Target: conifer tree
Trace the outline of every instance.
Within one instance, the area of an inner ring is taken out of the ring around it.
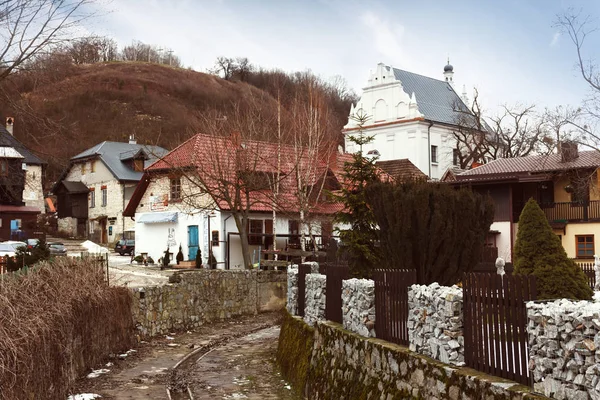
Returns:
[[[422,285],[437,282],[441,285],[451,285],[461,281],[464,272],[470,272],[480,260],[486,235],[493,220],[494,204],[489,196],[483,196],[466,189],[456,190],[448,185],[421,181],[409,181],[407,182],[384,182],[371,185],[367,191],[367,201],[374,213],[379,229],[382,267],[392,269],[415,269],[417,273],[417,282]]]
[[[358,146],[359,151],[352,155],[352,161],[345,164],[343,170],[343,183],[340,194],[334,196],[336,200],[344,205],[344,209],[335,216],[335,223],[342,224],[348,228],[339,230],[340,238],[342,242],[339,251],[345,253],[350,269],[350,276],[358,278],[370,278],[372,269],[376,266],[379,260],[379,252],[376,246],[377,236],[377,227],[373,213],[366,200],[366,190],[367,186],[380,180],[375,165],[377,157],[365,158],[363,152],[363,146],[373,141],[373,136],[364,135],[363,125],[370,119],[364,112],[350,117],[357,122],[358,126],[357,134],[349,136],[349,140]]]
[[[587,282],[587,277],[574,261],[568,258],[558,236],[554,234],[543,212],[535,200],[529,199],[519,218],[518,232],[514,250],[515,261],[514,266],[514,274],[536,275],[537,299],[547,299],[566,298],[584,300],[590,299],[593,293]]]

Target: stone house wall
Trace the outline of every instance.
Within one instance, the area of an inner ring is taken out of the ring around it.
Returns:
[[[600,399],[600,303],[596,302],[579,301],[575,302],[563,299],[548,303],[528,302],[527,308],[529,347],[529,366],[533,373],[534,389],[556,399],[575,399],[579,400]]]
[[[283,309],[286,295],[285,271],[246,271],[199,270],[177,274],[173,278],[174,283],[162,286],[133,289],[133,297],[132,314],[140,336],[147,337],[164,334],[176,330],[193,329],[207,323],[246,314],[255,314],[261,311]]]
[[[366,337],[376,337],[375,326],[375,289],[373,280],[361,279],[350,279],[342,281],[342,315],[344,328],[350,331]]]
[[[409,311],[408,324],[410,349],[424,355],[429,356],[440,361],[454,365],[464,365],[463,305],[463,291],[456,286],[446,287],[434,283],[428,286],[422,285],[412,285],[408,294]]]

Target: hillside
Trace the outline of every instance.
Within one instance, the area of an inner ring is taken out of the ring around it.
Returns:
[[[157,144],[168,149],[173,148],[202,128],[202,114],[206,115],[209,111],[226,114],[232,107],[234,102],[247,102],[250,98],[257,99],[265,110],[276,112],[277,102],[270,92],[240,81],[227,81],[212,75],[155,64],[127,62],[113,62],[87,65],[62,65],[39,72],[14,76],[3,88],[10,99],[0,98],[0,116],[16,116],[14,135],[49,163],[47,182],[51,182],[68,163],[70,157],[104,140],[126,141],[132,133],[139,143]],[[336,121],[342,121],[347,110],[339,112],[339,104],[336,108]],[[338,132],[342,129],[336,126]]]

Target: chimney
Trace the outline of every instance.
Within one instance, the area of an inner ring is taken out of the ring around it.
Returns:
[[[135,138],[135,135],[133,134],[129,136],[129,144],[137,144],[137,142]]]
[[[241,133],[238,131],[233,131],[231,134],[230,139],[234,147],[238,147],[242,146],[242,142]]]
[[[570,141],[561,142],[559,150],[561,157],[561,162],[569,162],[573,161],[578,158],[578,146],[576,142]]]
[[[14,136],[13,130],[14,122],[14,117],[6,117],[6,124],[5,124],[7,132]]]

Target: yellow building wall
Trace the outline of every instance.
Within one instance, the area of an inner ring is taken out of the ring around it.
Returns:
[[[570,185],[570,179],[565,174],[554,179],[554,202],[572,202],[571,194],[564,190],[565,186]],[[590,178],[590,200],[600,200],[600,175],[597,169]]]
[[[554,230],[554,233],[562,236],[562,244],[566,251],[568,258],[576,258],[576,235],[594,235],[594,250],[595,254],[600,253],[600,222],[586,222],[584,223],[568,223],[566,226],[565,231],[561,230]],[[586,261],[593,261],[593,259],[582,259]]]
[[[554,202],[571,202],[571,195],[564,190],[564,187],[570,184],[570,179],[566,176],[560,176],[554,179]]]

